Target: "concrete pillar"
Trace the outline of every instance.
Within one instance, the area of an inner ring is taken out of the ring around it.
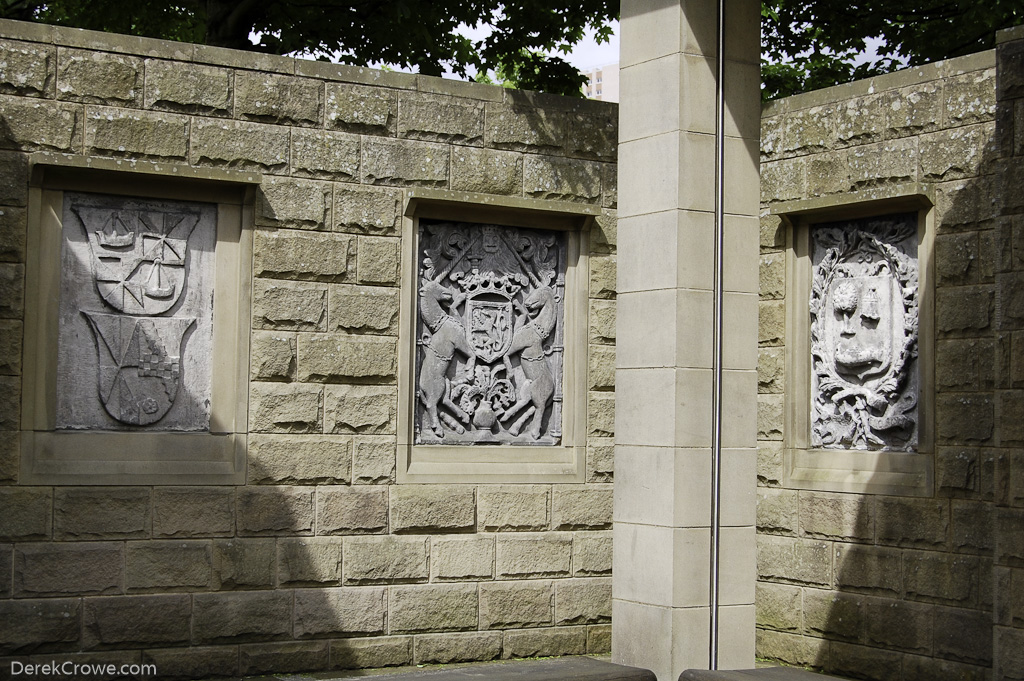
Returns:
[[[619,228],[613,601],[613,660],[654,670],[660,681],[675,681],[684,669],[710,667],[713,423],[715,271],[715,210],[717,2],[713,0],[625,0],[622,4],[619,176]],[[721,519],[718,668],[751,668],[754,661],[755,528],[759,202],[759,3],[752,0],[726,0],[725,16],[724,260]]]

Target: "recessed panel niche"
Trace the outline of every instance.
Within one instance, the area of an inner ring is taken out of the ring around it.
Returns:
[[[478,445],[558,445],[562,436],[564,305],[567,240],[565,232],[470,223],[421,220],[419,229],[415,423],[415,444]]]

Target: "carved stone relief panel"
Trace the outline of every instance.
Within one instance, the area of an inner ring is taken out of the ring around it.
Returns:
[[[565,271],[568,245],[564,232],[467,223],[421,220],[419,235],[415,443],[420,444],[488,444],[557,445],[561,441]]]
[[[917,232],[917,214],[910,213],[815,225],[810,228],[813,270],[810,301],[811,377],[811,443],[813,447],[894,451],[915,451],[918,443],[919,416],[918,411],[919,377],[917,364],[919,311]]]
[[[64,194],[57,372],[57,429],[208,431],[209,427],[213,322],[214,251],[216,238],[216,206],[212,204],[149,200],[107,195],[68,192]]]

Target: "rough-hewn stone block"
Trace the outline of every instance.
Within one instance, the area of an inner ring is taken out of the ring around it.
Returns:
[[[802,539],[759,535],[757,539],[757,567],[759,580],[822,586],[830,586],[832,582],[832,559],[830,551],[831,543]]]
[[[611,574],[612,564],[612,536],[610,532],[589,532],[575,532],[573,542],[573,576],[577,577],[606,575]]]
[[[26,211],[22,208],[4,206],[0,210],[0,261],[7,262],[24,262],[27,230]]]
[[[914,547],[927,548],[944,547],[947,541],[949,524],[949,502],[944,500],[915,499],[888,497],[879,497],[876,501],[876,538],[878,543]]]
[[[756,525],[758,532],[794,536],[798,533],[799,525],[799,493],[794,490],[782,490],[759,488],[757,492]]]
[[[899,597],[901,593],[901,551],[880,547],[837,544],[835,562],[835,583],[840,590]]]
[[[967,665],[953,661],[924,656],[910,655],[903,655],[903,667],[905,678],[914,679],[959,679],[963,681],[983,681],[991,675],[991,668],[986,666]]]
[[[192,646],[185,648],[148,649],[142,652],[142,663],[155,665],[163,679],[191,679],[206,676],[235,676],[238,672],[238,649],[234,646],[219,646],[207,647]]]
[[[390,517],[392,532],[452,532],[472,530],[475,526],[476,516],[475,489],[469,486],[425,485],[414,485],[410,486],[396,486],[391,489],[390,504]]]
[[[248,675],[295,672],[314,672],[327,669],[329,662],[329,642],[288,642],[239,645],[239,672]]]
[[[602,529],[611,527],[612,517],[612,489],[610,485],[559,485],[554,487],[552,499],[552,529]]]
[[[320,486],[317,491],[317,535],[384,533],[387,529],[388,489],[379,487]]]
[[[214,541],[212,546],[213,568],[213,587],[219,590],[230,589],[270,587],[274,584],[276,561],[276,539],[262,539],[234,538],[236,539]]]
[[[364,138],[361,155],[362,182],[368,184],[428,186],[435,187],[447,187],[449,176],[449,148],[444,145],[406,140],[395,140],[375,138]]]
[[[85,120],[85,146],[88,153],[103,156],[147,157],[160,160],[184,161],[188,153],[189,117],[168,113],[155,113],[99,107],[89,107]]]
[[[874,533],[874,519],[873,506],[870,498],[859,498],[850,495],[804,492],[800,494],[800,525],[803,534],[808,537],[831,539],[871,539]]]
[[[523,185],[523,157],[518,153],[460,146],[452,149],[452,175],[451,179],[452,189],[466,191],[517,196],[522,195]]]
[[[386,590],[381,587],[345,587],[325,589],[299,589],[295,595],[295,637],[300,638],[328,636],[334,637],[385,634],[386,618]]]
[[[502,656],[506,659],[514,658],[545,657],[568,655],[582,655],[586,649],[586,627],[560,627],[555,629],[538,629],[519,631],[504,631],[503,650]]]
[[[310,488],[278,486],[274,487],[262,487],[240,488],[236,502],[238,535],[269,535],[312,534],[313,526],[313,500],[314,490]]]
[[[262,122],[303,126],[316,126],[321,122],[323,114],[323,86],[320,81],[289,76],[255,72],[235,71],[235,114],[242,118]]]
[[[614,447],[611,441],[606,438],[589,440],[587,446],[586,457],[587,483],[609,483],[613,481],[614,471]]]
[[[13,592],[15,597],[67,596],[76,595],[100,595],[121,593],[124,574],[124,553],[122,544],[111,542],[89,542],[85,543],[57,543],[16,545],[14,552]]]
[[[393,536],[371,537],[347,537],[345,544],[344,578],[346,584],[411,582],[416,581],[427,581],[429,575],[428,564],[428,547],[429,539],[421,537],[397,537]]]
[[[979,278],[980,263],[977,262],[979,257],[978,248],[978,235],[974,232],[939,235],[935,238],[936,279],[939,286],[950,286],[977,283]]]
[[[996,69],[985,69],[947,78],[943,83],[945,112],[945,121],[947,125],[964,125],[989,121],[994,118],[996,109]]]
[[[760,256],[759,277],[759,289],[761,299],[779,299],[784,298],[786,289],[785,268],[786,256],[781,253],[765,253]]]
[[[807,194],[807,165],[804,158],[794,158],[760,164],[761,188],[761,200],[767,203],[779,201],[787,201],[802,198]]]
[[[155,487],[153,493],[153,537],[172,538],[230,536],[234,531],[234,490],[230,488],[204,487]]]
[[[349,279],[348,264],[352,243],[351,238],[345,235],[323,234],[312,232],[269,232],[257,231],[254,238],[254,274],[262,277],[333,282],[340,282]]]
[[[989,390],[993,387],[995,346],[993,340],[979,339],[939,340],[936,345],[935,363],[936,383],[938,388],[953,391]]]
[[[321,421],[322,387],[313,385],[265,383],[253,383],[250,388],[250,430],[254,432],[270,432],[293,433],[318,432],[322,430]]]
[[[859,190],[889,184],[916,181],[918,177],[918,137],[890,140],[851,148],[848,153],[850,188]]]
[[[994,547],[993,533],[995,510],[990,504],[979,502],[955,500],[951,502],[951,544],[954,550],[961,552],[980,553],[989,553]]]
[[[266,329],[312,331],[327,331],[327,289],[326,285],[310,284],[296,284],[258,279],[254,282],[253,299],[253,327]]]
[[[194,165],[208,165],[272,172],[283,172],[288,166],[289,134],[288,129],[252,123],[197,118],[191,128],[190,163]]]
[[[882,94],[872,94],[850,99],[836,107],[834,120],[837,146],[848,146],[873,143],[882,139],[886,126],[887,112],[885,106],[888,102]]]
[[[18,429],[21,417],[20,410],[20,385],[21,381],[20,377],[8,376],[0,376],[0,431],[12,431]]]
[[[570,574],[572,548],[570,535],[546,534],[500,536],[496,538],[495,555],[496,572],[499,579],[524,579],[544,577],[564,577]]]
[[[211,543],[203,541],[154,541],[150,542],[132,542],[127,545],[125,556],[125,584],[128,592],[164,591],[201,589],[209,586],[212,578],[212,566]]]
[[[993,630],[991,623],[991,614],[984,611],[936,607],[934,614],[934,655],[937,657],[988,666],[992,661],[992,647]]]
[[[192,608],[191,597],[186,594],[176,595],[166,595],[92,598],[84,600],[83,617],[83,648],[88,649],[136,647],[183,644],[189,642]]]
[[[528,581],[526,582],[506,582],[484,583],[480,585],[480,625],[482,629],[501,629],[551,625],[553,614],[553,586],[551,581]]]
[[[254,380],[277,381],[289,381],[295,378],[297,346],[295,334],[286,333],[253,331],[251,339],[250,352],[250,377]]]
[[[344,334],[301,334],[298,343],[298,377],[300,381],[317,382],[334,382],[353,379],[377,379],[390,378],[395,375],[397,354],[394,339],[356,336]]]
[[[617,111],[613,108],[606,113],[594,114],[574,113],[569,115],[566,142],[565,146],[567,155],[576,157],[615,162],[617,155],[618,127]]]
[[[940,393],[936,399],[936,412],[939,440],[944,443],[964,443],[985,441],[992,436],[994,425],[994,409],[992,399],[986,395],[979,395],[968,393]]]
[[[992,152],[988,149],[994,136],[994,124],[988,123],[980,125],[951,129],[920,137],[920,158],[921,176],[923,180],[938,181],[960,179],[981,174],[986,156]]]
[[[22,326],[20,321],[13,319],[0,319],[0,374],[6,374],[10,376],[21,376],[21,348]]]
[[[364,385],[339,385],[326,387],[324,430],[329,433],[389,434],[396,433],[396,412],[397,392],[393,387]],[[394,354],[389,357],[394,363]],[[367,349],[374,347],[363,345]]]
[[[550,487],[542,485],[509,485],[507,486],[481,486],[478,491],[479,499],[479,520],[480,528],[485,531],[499,531],[510,530],[519,531],[542,530],[549,528],[549,519]]]
[[[364,286],[334,285],[330,287],[329,308],[330,330],[339,330],[351,333],[363,333],[397,335],[399,298],[397,289]]]
[[[315,585],[333,585],[340,584],[342,577],[343,543],[341,538],[325,537],[310,537],[306,538],[283,538],[278,541],[278,584],[292,586]]]
[[[256,217],[256,225],[313,230],[328,229],[330,224],[330,211],[332,190],[330,184],[311,180],[299,180],[269,177],[261,184],[258,194]]]
[[[358,280],[363,284],[392,285],[398,282],[399,256],[399,249],[400,243],[398,239],[382,237],[359,236],[357,240],[357,268]]]
[[[592,203],[600,202],[602,169],[600,163],[563,158],[527,155],[524,160],[523,183],[525,196],[541,199],[574,201]]]
[[[481,139],[484,129],[484,106],[483,102],[458,98],[413,92],[399,94],[399,106],[398,135],[405,137],[440,142],[478,143]]]
[[[857,675],[880,681],[899,681],[902,657],[902,653],[876,648],[835,642],[830,645],[829,654],[828,672],[842,676]]]
[[[1024,566],[1024,534],[1018,531],[1024,521],[1024,509],[996,508],[996,551],[995,555],[997,564],[1011,566],[1019,568]]]
[[[145,61],[146,86],[144,100],[146,108],[196,114],[223,116],[230,115],[232,104],[232,87],[231,70],[205,65],[149,59]]]
[[[995,207],[991,195],[991,183],[972,181],[962,181],[944,182],[937,185],[935,198],[937,226],[940,232],[974,227],[985,224],[994,217]]]
[[[388,484],[394,481],[396,460],[396,441],[392,438],[356,438],[353,459],[353,470],[352,479],[354,484]]]
[[[478,594],[476,586],[471,584],[445,584],[441,585],[418,585],[394,587],[389,590],[388,617],[390,633],[412,633],[477,629]]]
[[[0,654],[7,655],[60,650],[77,649],[80,635],[81,617],[81,599],[49,599],[24,599],[0,601]]]
[[[785,352],[783,348],[765,347],[758,350],[758,392],[763,393],[784,393],[785,381]]]
[[[56,93],[58,99],[76,101],[92,104],[104,104],[138,106],[141,99],[143,80],[143,61],[136,57],[105,52],[58,48]]]
[[[51,488],[0,487],[0,508],[5,509],[0,516],[0,540],[11,541],[45,539],[51,537],[53,500]]]
[[[412,664],[413,636],[389,636],[365,639],[335,640],[330,642],[330,665],[332,669],[359,669],[371,667],[388,667]]]
[[[149,537],[151,528],[151,511],[150,490],[146,488],[115,487],[107,488],[57,488],[54,493],[54,537],[60,539],[128,539]]]
[[[758,329],[759,333],[758,340],[760,346],[779,346],[785,343],[785,302],[776,302],[759,302],[759,308]]]
[[[942,496],[952,496],[968,494],[977,491],[980,487],[981,473],[981,452],[978,448],[958,447],[938,447],[936,455],[936,468],[935,472],[937,488]]]
[[[194,643],[204,644],[249,641],[266,641],[290,638],[292,629],[292,609],[293,593],[288,590],[274,591],[256,591],[207,594],[194,594],[193,600],[192,637]]]
[[[334,222],[334,230],[342,232],[389,235],[397,233],[398,229],[402,201],[401,190],[383,187],[359,187],[339,185],[335,187]]]
[[[886,129],[891,137],[902,137],[934,131],[941,125],[943,104],[941,84],[936,82],[914,84],[914,86],[892,91],[886,94]]]
[[[827,105],[808,108],[792,112],[785,117],[783,125],[783,134],[782,151],[789,153],[803,154],[827,150],[836,142],[836,105]]]
[[[327,84],[326,112],[326,121],[329,128],[384,135],[393,134],[398,111],[397,94],[394,90],[352,84],[331,83]]]
[[[431,544],[430,557],[430,576],[432,581],[466,581],[494,578],[494,538],[489,536],[470,536],[468,537],[434,537]]]
[[[588,389],[593,390],[613,390],[615,383],[615,360],[616,354],[614,348],[599,346],[590,346],[588,353]]]
[[[529,151],[552,151],[561,147],[565,139],[567,122],[566,114],[562,112],[515,106],[504,103],[487,103],[487,144],[496,148]]]
[[[298,176],[343,181],[355,180],[358,176],[360,151],[360,142],[357,136],[341,133],[317,130],[292,129],[291,163],[294,175]]]
[[[415,654],[414,661],[416,665],[431,664],[446,664],[462,662],[494,660],[500,658],[502,647],[502,632],[463,632],[459,633],[429,634],[417,636],[415,640]]]
[[[555,588],[554,606],[555,610],[555,624],[560,626],[569,625],[607,623],[611,621],[611,608],[612,586],[610,577],[585,579],[558,580],[554,582]]]
[[[979,566],[977,557],[933,552],[905,552],[903,570],[905,592],[908,599],[967,607],[977,603],[977,574]]]
[[[588,339],[590,343],[609,344],[614,344],[616,337],[616,304],[614,300],[590,300],[589,305],[589,324]]]
[[[37,97],[53,96],[54,73],[51,69],[55,61],[55,48],[49,46],[7,41],[1,41],[0,48],[4,55],[3,64],[0,68],[0,94],[7,94]]]
[[[81,123],[82,111],[80,106],[56,103],[37,99],[28,99],[0,96],[0,147],[17,149],[21,151],[58,151],[71,153],[80,152],[82,141]]]
[[[588,437],[610,437],[614,436],[615,416],[615,395],[607,392],[589,392],[587,404],[587,431]]]
[[[757,476],[759,485],[776,487],[781,485],[783,478],[783,466],[782,443],[778,441],[774,442],[760,441],[758,445]]]
[[[822,654],[827,654],[828,647],[830,642],[825,639],[809,637],[779,632],[758,628],[756,632],[756,645],[757,655],[765,659],[778,661],[790,665],[804,667],[810,667],[816,664]]]
[[[756,586],[756,626],[781,631],[799,632],[801,627],[801,613],[802,607],[801,588],[794,586],[790,586],[765,582],[758,582]]]

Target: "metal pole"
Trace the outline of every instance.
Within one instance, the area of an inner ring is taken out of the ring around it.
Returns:
[[[721,493],[723,346],[723,293],[724,209],[723,205],[724,147],[724,0],[718,0],[717,9],[716,89],[715,234],[714,307],[714,371],[712,401],[712,487],[711,548],[710,584],[710,670],[718,669],[719,631],[719,584]]]

